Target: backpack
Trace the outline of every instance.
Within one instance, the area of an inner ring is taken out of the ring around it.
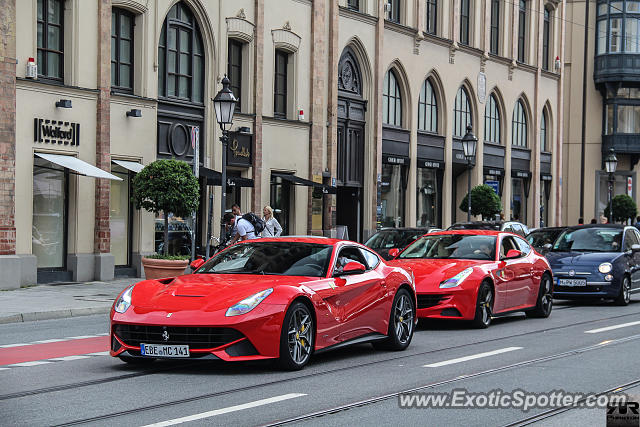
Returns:
[[[249,213],[243,214],[242,219],[246,220],[251,223],[254,228],[254,231],[256,235],[257,235],[263,231],[265,227],[265,222],[260,218],[250,211]]]

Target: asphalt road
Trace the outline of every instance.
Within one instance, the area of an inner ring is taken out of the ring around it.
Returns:
[[[607,303],[565,303],[557,301],[549,319],[529,319],[519,314],[495,320],[488,330],[473,330],[463,323],[431,322],[420,325],[408,350],[401,352],[380,352],[365,344],[318,355],[302,372],[280,372],[267,363],[226,364],[221,362],[158,362],[144,368],[129,366],[104,354],[108,344],[106,317],[100,316],[0,325],[0,425],[173,425],[184,422],[188,425],[265,425],[286,422],[290,425],[455,425],[478,426],[529,423],[563,426],[605,425],[606,410],[602,408],[535,408],[525,412],[520,408],[399,408],[399,393],[446,393],[461,389],[476,393],[500,389],[505,393],[520,390],[537,393],[555,390],[585,394],[616,390],[640,397],[640,302],[632,302],[628,307],[617,307]]]

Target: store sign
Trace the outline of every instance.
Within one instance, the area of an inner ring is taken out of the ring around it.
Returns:
[[[437,169],[441,168],[441,164],[440,162],[432,161],[420,161],[418,167],[427,168],[433,168]]]
[[[503,171],[498,169],[488,169],[487,171],[487,175],[496,176],[501,176],[503,175]]]
[[[484,182],[487,186],[491,187],[496,194],[499,195],[499,181],[493,180],[488,180]]]
[[[34,142],[64,145],[78,146],[79,142],[80,124],[65,121],[61,121],[37,118],[34,118]]]
[[[633,178],[631,177],[627,177],[627,195],[631,197],[632,197],[633,182]]]
[[[525,178],[525,179],[530,177],[530,173],[525,171],[512,171],[512,176],[516,177],[517,178]]]
[[[391,156],[389,155],[384,155],[383,158],[383,163],[389,164],[408,165],[409,165],[409,158]]]
[[[233,132],[229,134],[230,139],[228,144],[227,153],[227,164],[233,166],[250,167],[251,165],[252,134],[238,133]]]

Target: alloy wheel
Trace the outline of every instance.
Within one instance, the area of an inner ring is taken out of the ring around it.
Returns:
[[[487,286],[483,288],[483,292],[478,302],[479,307],[482,313],[482,324],[489,324],[491,319],[491,315],[492,293],[490,288]]]
[[[296,308],[291,317],[288,327],[288,345],[291,358],[296,364],[301,365],[305,363],[310,356],[313,343],[313,320],[311,315],[306,308],[301,306]]]
[[[411,337],[414,324],[413,321],[413,308],[411,302],[406,294],[401,294],[397,300],[394,308],[395,330],[398,341],[402,344],[406,344]]]

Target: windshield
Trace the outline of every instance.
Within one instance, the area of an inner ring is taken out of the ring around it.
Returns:
[[[549,244],[553,245],[561,230],[543,230],[539,231],[535,231],[530,233],[526,238],[530,245],[534,247],[537,250],[542,249],[545,244]]]
[[[556,241],[553,247],[553,251],[563,251],[600,252],[617,252],[621,249],[622,229],[602,228],[584,228],[586,229],[568,230],[564,231]]]
[[[472,235],[447,234],[445,235],[435,235],[425,236],[416,241],[400,254],[398,258],[405,259],[425,258],[428,259],[465,259],[488,260],[495,260],[496,236]]]
[[[217,255],[202,266],[196,273],[241,274],[323,277],[326,275],[332,252],[334,246],[308,243],[284,242],[254,242],[235,245]]]
[[[500,225],[492,223],[458,223],[450,226],[447,230],[500,230]]]
[[[386,230],[377,233],[366,241],[365,246],[374,249],[380,249],[403,248],[420,236],[427,233],[424,231],[410,231]]]

